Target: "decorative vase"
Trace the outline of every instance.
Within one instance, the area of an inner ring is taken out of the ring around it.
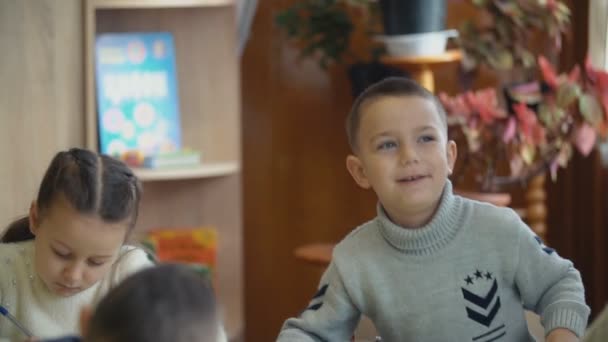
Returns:
[[[446,6],[446,0],[380,0],[380,8],[382,12],[384,31],[384,35],[400,35],[431,32],[441,31],[445,30]]]

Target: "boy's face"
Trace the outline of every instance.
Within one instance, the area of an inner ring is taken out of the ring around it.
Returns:
[[[432,216],[437,206],[447,178],[453,168],[456,157],[456,144],[452,141],[447,141],[445,126],[441,120],[434,103],[419,96],[385,96],[370,101],[362,106],[358,137],[358,153],[347,157],[347,168],[357,183],[364,188],[372,188],[390,217],[397,224],[409,227],[413,224],[420,225],[425,224]],[[418,217],[422,221],[414,223]]]

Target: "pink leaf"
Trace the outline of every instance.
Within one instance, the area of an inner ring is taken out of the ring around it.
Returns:
[[[521,173],[524,167],[524,163],[521,157],[517,155],[516,155],[511,158],[511,159],[509,163],[510,165],[511,175],[514,176],[519,176]]]
[[[556,158],[551,162],[550,167],[551,180],[554,182],[556,181],[557,177],[557,172],[559,165],[559,163],[558,158]]]
[[[504,143],[508,143],[515,137],[516,131],[516,122],[515,118],[511,117],[508,121],[505,130],[503,134],[503,141]]]
[[[578,128],[575,133],[574,140],[575,138],[575,144],[580,153],[584,156],[588,156],[594,147],[597,135],[595,130],[589,125],[585,123]]]

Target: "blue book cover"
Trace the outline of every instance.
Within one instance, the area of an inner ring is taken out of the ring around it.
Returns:
[[[128,151],[139,151],[146,155],[176,151],[181,148],[180,118],[173,37],[169,32],[149,32],[145,33],[113,33],[97,35],[95,51],[99,146],[102,153],[117,156]]]

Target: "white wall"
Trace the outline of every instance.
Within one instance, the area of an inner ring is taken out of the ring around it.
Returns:
[[[0,45],[3,51],[0,55],[0,230],[16,217],[26,213],[30,202],[35,196],[43,173],[52,157],[58,150],[73,146],[82,146],[84,142],[83,111],[83,64],[82,5],[80,0],[0,0]]]
[[[589,52],[592,63],[595,67],[608,69],[608,1],[604,0],[590,0],[589,15],[589,39],[588,43],[589,47]]]

